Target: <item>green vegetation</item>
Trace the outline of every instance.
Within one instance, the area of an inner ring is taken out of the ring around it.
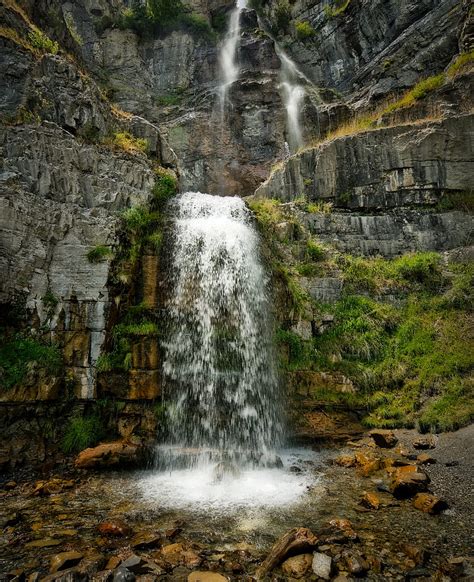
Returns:
[[[159,215],[157,212],[151,211],[147,208],[143,206],[135,206],[126,210],[121,214],[125,230],[131,234],[137,236],[146,234],[146,231],[159,219]]]
[[[42,302],[44,306],[48,311],[53,312],[54,312],[55,309],[59,302],[58,298],[54,295],[50,289],[48,289],[45,294],[41,299]]]
[[[265,198],[248,198],[247,203],[249,207],[255,215],[259,223],[265,228],[272,226],[282,221],[283,219],[281,208],[281,204],[278,200]]]
[[[113,255],[112,251],[109,246],[103,245],[97,245],[89,250],[86,255],[89,262],[94,263],[98,263],[108,259]]]
[[[87,416],[76,416],[71,418],[68,422],[62,443],[62,449],[67,454],[79,452],[98,443],[105,435],[106,431],[102,420],[98,413]]]
[[[160,169],[158,173],[158,176],[152,191],[153,192],[154,200],[161,206],[173,196],[177,193],[178,187],[177,179],[175,175],[170,172]]]
[[[149,145],[146,139],[133,137],[129,132],[115,132],[111,135],[103,140],[104,144],[116,150],[121,150],[130,153],[147,153]]]
[[[39,369],[42,369],[52,376],[57,375],[61,372],[62,366],[62,358],[60,350],[55,344],[43,342],[39,340],[21,335],[18,335],[10,339],[6,339],[0,349],[0,388],[7,390],[22,382],[26,375],[32,363],[35,363]]]
[[[120,338],[120,337],[141,336],[156,336],[158,333],[158,327],[156,323],[152,322],[142,321],[143,322],[125,324],[125,323],[119,324],[115,326],[113,332],[115,337]]]
[[[399,99],[393,103],[389,104],[382,112],[382,115],[387,114],[402,108],[410,107],[418,101],[426,97],[430,93],[441,87],[445,83],[446,77],[444,73],[424,79],[416,84],[413,88],[408,91]]]
[[[295,26],[296,34],[298,40],[304,41],[309,39],[315,36],[315,30],[309,22],[305,21],[299,21],[301,22],[296,22]]]
[[[306,253],[309,259],[316,261],[321,261],[325,258],[326,252],[325,248],[315,240],[311,238],[307,240],[306,247]]]
[[[57,54],[59,47],[57,42],[53,41],[37,28],[29,32],[28,37],[29,42],[34,48],[46,53]]]
[[[324,6],[324,11],[327,18],[331,18],[336,17],[344,13],[350,5],[351,0],[334,0],[333,6],[329,5]]]
[[[473,66],[474,62],[474,50],[466,53],[461,53],[456,59],[454,63],[447,69],[447,76],[451,78],[456,76],[465,70]]]
[[[281,32],[282,33],[286,33],[292,18],[290,6],[287,0],[278,0],[277,5],[274,12],[273,23],[273,29],[275,33]]]
[[[317,201],[316,202],[308,203],[305,208],[306,212],[311,213],[321,213],[328,214],[332,212],[333,206],[333,202]]]

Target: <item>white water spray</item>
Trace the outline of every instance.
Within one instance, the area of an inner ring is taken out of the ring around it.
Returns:
[[[280,84],[283,94],[283,99],[287,117],[287,133],[289,146],[291,153],[296,152],[303,144],[303,135],[300,120],[301,107],[305,94],[305,90],[301,83],[309,81],[297,68],[291,59],[276,45],[277,53],[281,61],[281,67],[280,74],[281,80]]]
[[[251,215],[241,198],[213,196],[199,193],[186,193],[177,198],[172,212],[176,217],[170,269],[172,276],[166,308],[168,324],[164,345],[165,357],[163,367],[165,386],[171,397],[169,421],[172,449],[169,454],[179,457],[179,464],[195,464],[222,461],[231,463],[223,468],[233,470],[243,464],[267,464],[275,461],[275,448],[281,444],[281,409],[276,368],[273,352],[266,276],[259,260],[258,237],[252,223]]]
[[[219,60],[221,76],[221,83],[219,87],[219,96],[221,116],[224,117],[225,108],[227,99],[228,91],[232,84],[238,79],[239,73],[239,66],[236,58],[241,29],[240,26],[240,18],[242,10],[246,7],[246,0],[238,0],[236,6],[232,12],[230,18],[229,25],[220,53]]]

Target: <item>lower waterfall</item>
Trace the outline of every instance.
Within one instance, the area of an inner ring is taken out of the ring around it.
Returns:
[[[174,220],[169,248],[170,262],[165,306],[166,326],[162,343],[165,402],[169,439],[156,450],[156,472],[142,483],[148,494],[169,500],[170,504],[218,502],[262,504],[287,503],[304,492],[306,479],[283,470],[286,451],[279,451],[283,438],[283,409],[272,339],[271,311],[267,278],[259,257],[259,238],[250,212],[240,198],[189,192],[177,197],[171,209]]]

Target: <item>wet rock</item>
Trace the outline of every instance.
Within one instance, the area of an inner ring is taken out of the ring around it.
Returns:
[[[75,484],[74,480],[64,480],[55,478],[48,481],[40,481],[36,483],[34,489],[33,494],[38,495],[52,495],[60,493],[65,489],[73,488]]]
[[[200,566],[202,562],[202,558],[194,552],[190,550],[182,552],[181,558],[184,564],[187,568],[192,569]],[[234,571],[233,569],[232,567],[232,571]]]
[[[56,546],[62,544],[61,540],[50,538],[43,538],[45,539],[31,541],[25,544],[25,547],[30,548],[43,548]]]
[[[75,551],[69,551],[60,553],[52,557],[50,564],[50,573],[55,573],[59,571],[74,567],[79,564],[83,557],[83,554]]]
[[[161,536],[154,533],[148,532],[138,534],[131,540],[130,544],[132,548],[137,549],[146,549],[156,547],[161,544]]]
[[[141,464],[146,456],[146,448],[140,444],[124,441],[116,441],[114,442],[101,444],[93,448],[86,449],[79,454],[75,461],[76,468],[83,469],[90,469],[110,467],[129,466],[136,466]]]
[[[474,580],[474,558],[470,557],[462,556],[458,556],[449,559],[446,564],[443,565],[442,569],[443,573],[447,574],[455,580],[461,579],[466,580]]]
[[[398,439],[392,431],[388,430],[383,430],[371,430],[370,434],[376,445],[382,448],[392,448],[398,443]]]
[[[365,574],[369,569],[369,565],[365,559],[357,552],[349,552],[344,554],[344,560],[348,571],[352,574],[356,576],[361,576]]]
[[[312,564],[312,571],[316,576],[325,580],[329,580],[331,576],[332,562],[332,558],[322,553],[315,552],[313,555]]]
[[[234,478],[238,477],[240,473],[239,469],[235,463],[228,461],[220,461],[214,469],[213,474],[215,481],[221,481],[226,478]]]
[[[377,458],[359,451],[360,452],[356,452],[355,457],[359,472],[361,475],[366,477],[369,476],[381,468],[380,459]]]
[[[302,554],[289,558],[283,562],[282,567],[283,572],[289,576],[298,579],[303,577],[307,573],[311,566],[313,557],[312,554]]]
[[[172,543],[174,544],[169,544],[161,548],[161,554],[166,561],[171,564],[176,565],[181,561],[184,549],[182,543]]]
[[[339,466],[346,467],[354,467],[356,464],[356,459],[354,456],[350,455],[343,455],[335,459],[335,464]]]
[[[110,521],[103,522],[98,526],[98,530],[101,535],[115,537],[122,537],[131,534],[131,528],[126,524],[122,521],[118,520]]]
[[[119,566],[121,562],[121,559],[117,556],[112,556],[107,562],[106,566],[105,567],[106,570],[113,570]]]
[[[402,499],[412,497],[417,493],[425,491],[430,481],[429,477],[415,466],[399,467],[394,473],[390,485],[390,492],[398,499]]]
[[[365,492],[362,497],[359,503],[364,507],[369,509],[373,509],[378,510],[381,504],[380,498],[374,493],[372,492]]]
[[[216,572],[208,571],[198,571],[191,573],[188,577],[188,582],[228,582],[228,578]]]
[[[16,488],[17,484],[15,481],[7,481],[3,486],[4,489],[7,490],[12,490]]]
[[[420,453],[416,458],[417,462],[422,465],[436,464],[436,459],[433,457],[428,453]]]
[[[140,557],[136,555],[132,555],[121,563],[120,567],[126,569],[134,574],[145,574],[150,572],[151,567],[149,562]]]
[[[113,574],[113,582],[133,582],[136,580],[136,576],[130,571],[122,566],[121,566],[115,570]]]
[[[436,447],[436,440],[434,436],[430,435],[431,436],[420,437],[413,441],[413,447],[416,449],[426,450],[427,449],[432,449]]]
[[[426,513],[435,514],[439,513],[444,510],[448,509],[448,505],[443,499],[439,498],[434,495],[427,493],[418,493],[413,500],[413,506],[417,509]]]
[[[410,580],[411,579],[430,577],[431,579],[431,572],[426,568],[422,567],[418,567],[410,570],[405,574],[406,579]]]
[[[425,562],[426,558],[426,554],[425,550],[416,545],[405,543],[401,546],[404,552],[416,565],[421,565]]]
[[[16,525],[20,520],[22,515],[17,512],[14,512],[1,517],[0,518],[0,528],[3,528]]]
[[[302,553],[315,547],[318,540],[316,536],[307,528],[293,528],[284,535],[274,544],[265,560],[257,570],[255,575],[257,580],[262,579],[285,559],[288,555]]]

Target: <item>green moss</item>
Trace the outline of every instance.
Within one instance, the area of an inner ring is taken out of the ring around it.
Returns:
[[[156,323],[152,322],[142,321],[144,322],[126,324],[126,323],[119,324],[114,327],[114,336],[118,337],[125,336],[129,337],[132,336],[156,336],[158,333],[158,327]]]
[[[79,452],[98,443],[105,435],[105,428],[102,420],[98,414],[94,414],[89,416],[78,416],[71,418],[68,422],[62,442],[62,449],[67,454]]]
[[[474,49],[473,51],[462,53],[458,56],[452,65],[447,69],[447,73],[448,77],[455,77],[466,69],[470,67],[474,64]]]
[[[155,252],[159,252],[161,250],[163,239],[163,235],[161,232],[157,231],[150,234],[147,238],[147,243],[149,243],[153,248]]]
[[[43,52],[53,54],[57,54],[59,47],[58,43],[52,40],[41,31],[38,29],[29,32],[28,39],[31,45],[35,48]]]
[[[89,250],[86,255],[89,262],[94,263],[98,263],[106,260],[113,255],[112,251],[109,246],[103,245],[97,245]]]
[[[333,18],[342,15],[346,11],[350,4],[352,0],[334,0],[333,5],[327,5],[324,7],[324,11],[327,18]]]
[[[309,22],[305,21],[300,21],[295,24],[296,35],[299,40],[304,41],[309,39],[315,36],[315,30]]]
[[[49,344],[33,338],[18,335],[12,339],[6,340],[4,344],[0,347],[0,387],[7,390],[22,382],[28,371],[30,364],[35,362],[39,369],[45,370],[49,375],[56,376],[62,372],[62,357],[59,348],[54,344]]]
[[[121,150],[130,153],[147,153],[149,147],[148,140],[141,138],[136,138],[128,132],[114,132],[111,136],[104,138],[103,143],[115,150]]]

